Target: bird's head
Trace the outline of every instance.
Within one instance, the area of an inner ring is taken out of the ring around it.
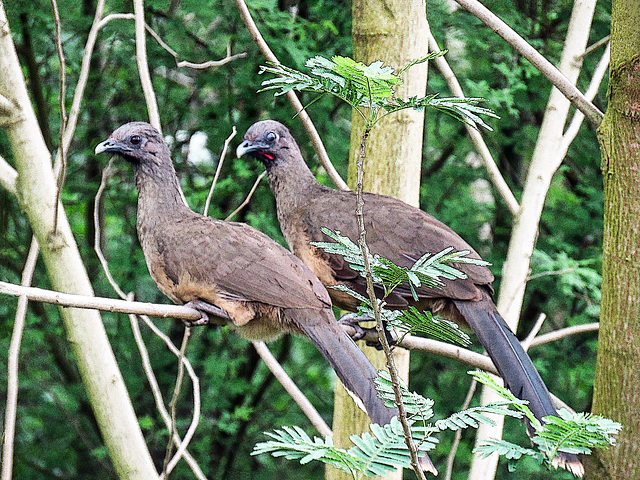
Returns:
[[[277,121],[269,120],[254,123],[247,131],[244,136],[244,140],[237,148],[236,153],[238,158],[246,154],[251,156],[259,160],[268,168],[278,163],[287,157],[291,149],[297,148],[295,141],[286,127]]]
[[[118,128],[110,135],[108,139],[97,145],[95,149],[95,154],[104,153],[109,153],[116,154],[124,158],[128,162],[135,166],[148,165],[150,166],[155,165],[161,166],[168,161],[171,162],[169,148],[159,132],[151,125],[145,122],[132,122],[123,125]]]

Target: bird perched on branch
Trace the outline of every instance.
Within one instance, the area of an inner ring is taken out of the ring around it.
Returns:
[[[331,241],[321,230],[322,226],[338,232],[356,242],[359,236],[356,217],[356,192],[331,189],[318,183],[306,164],[295,140],[285,126],[275,121],[267,120],[256,123],[248,129],[236,152],[238,157],[247,154],[261,161],[266,168],[270,186],[276,200],[278,218],[285,238],[293,252],[304,261],[326,286],[341,284],[366,296],[365,278],[350,268],[341,255],[327,254],[309,243]],[[517,397],[529,401],[529,407],[538,419],[557,413],[549,392],[526,352],[499,313],[491,297],[493,276],[488,267],[472,264],[455,264],[456,268],[465,273],[468,278],[446,281],[442,288],[415,288],[419,299],[415,302],[410,288],[397,287],[385,300],[388,307],[401,309],[413,305],[462,324],[469,325],[491,357],[506,385]],[[367,244],[371,253],[380,255],[403,267],[411,267],[415,261],[428,252],[435,254],[449,247],[459,251],[470,251],[468,258],[481,258],[460,236],[443,223],[419,209],[387,196],[364,193],[364,215]],[[328,288],[334,305],[352,311],[356,310],[359,301],[342,291]],[[554,461],[572,471],[580,472],[583,468],[576,456],[563,453]]]
[[[167,145],[157,130],[147,123],[135,122],[122,125],[94,149],[97,154],[105,152],[119,155],[133,166],[138,194],[137,231],[149,271],[159,289],[175,303],[191,306],[202,313],[200,324],[207,323],[209,313],[230,319],[231,325],[240,335],[252,340],[270,340],[286,333],[302,334],[308,337],[331,365],[347,389],[358,399],[372,420],[381,425],[389,422],[398,410],[385,407],[382,400],[377,397],[373,381],[377,374],[375,368],[335,320],[329,296],[325,288],[302,261],[267,236],[246,224],[217,220],[192,212],[184,202]]]

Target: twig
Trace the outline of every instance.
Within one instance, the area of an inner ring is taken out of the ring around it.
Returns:
[[[59,63],[59,102],[60,112],[59,145],[57,162],[58,160],[60,167],[57,182],[57,186],[54,207],[54,213],[53,232],[56,233],[58,224],[58,216],[61,192],[65,182],[67,166],[67,152],[63,140],[67,122],[67,118],[65,101],[66,93],[66,67],[61,38],[61,23],[57,4],[57,0],[51,0],[54,18],[55,30],[55,40]]]
[[[610,59],[610,42],[606,47],[604,52],[594,71],[593,75],[588,88],[585,93],[585,97],[592,101],[598,91],[609,65]],[[560,155],[562,159],[566,154],[570,145],[577,135],[584,119],[584,115],[581,111],[577,110],[574,115],[562,138],[560,146]]]
[[[316,409],[297,386],[291,379],[270,351],[265,343],[261,341],[254,341],[252,343],[256,351],[269,369],[301,409],[322,436],[332,436],[332,431],[322,418]]]
[[[591,323],[587,324],[583,324],[556,330],[556,331],[541,335],[532,340],[531,347],[537,346],[557,341],[572,335],[589,332],[597,332],[599,329],[599,323]]]
[[[213,181],[206,199],[203,215],[207,216],[212,196],[220,173],[225,159],[229,143],[234,138],[237,133],[236,127],[234,125],[232,128],[232,132],[227,138],[224,142],[223,148],[216,170]]]
[[[364,176],[363,166],[366,153],[366,145],[370,131],[370,127],[366,127],[361,140],[360,152],[357,159],[356,208],[356,215],[359,233],[358,243],[362,253],[367,287],[367,292],[373,311],[376,322],[376,330],[387,361],[387,366],[391,377],[395,398],[395,402],[399,413],[398,417],[403,427],[405,443],[410,453],[411,465],[417,477],[422,480],[426,480],[425,474],[419,461],[416,448],[411,431],[402,397],[402,393],[399,376],[387,337],[380,313],[379,304],[375,294],[372,271],[369,261],[369,251],[366,241],[366,232],[364,223],[363,174]]]
[[[543,324],[546,319],[546,314],[541,313],[538,317],[534,326],[531,330],[527,336],[521,343],[524,350],[528,351],[534,338],[536,337],[542,327]]]
[[[176,411],[177,405],[180,395],[182,383],[184,375],[183,361],[191,331],[190,327],[185,327],[181,346],[178,357],[179,361],[178,366],[178,371],[173,395],[169,404],[171,421],[170,429],[170,439],[167,445],[163,467],[163,471],[162,476],[166,479],[170,471],[168,468],[173,446],[174,445],[173,438],[180,435],[177,430],[177,418]]]
[[[603,38],[590,46],[587,48],[585,50],[579,57],[581,58],[585,57],[590,54],[597,49],[601,47],[601,46],[610,42],[611,35],[608,35]]]
[[[227,221],[231,220],[238,212],[248,204],[251,198],[258,186],[261,181],[267,173],[265,169],[257,178],[252,187],[247,195],[245,199],[232,213],[228,215],[225,219]]]
[[[339,189],[344,190],[349,190],[348,186],[340,176],[333,165],[328,155],[321,139],[311,119],[293,90],[290,90],[286,95],[293,108],[306,130],[318,155],[320,162],[330,178]],[[278,64],[280,63],[262,36],[254,21],[244,0],[234,0],[240,12],[241,17],[250,34],[267,61]]]
[[[7,393],[4,424],[1,480],[12,480],[13,457],[18,395],[19,375],[18,371],[20,346],[25,323],[28,300],[24,295],[19,297],[15,317],[14,326],[8,353],[7,366]],[[39,247],[36,237],[33,235],[21,280],[23,287],[31,284],[39,252]]]
[[[470,126],[467,122],[463,122],[469,136],[478,154],[481,156],[490,179],[513,216],[518,213],[520,206],[497,166],[479,130]],[[440,56],[433,60],[447,83],[452,94],[457,97],[464,98],[464,93],[453,71],[444,56]],[[433,52],[439,52],[441,51],[433,34],[429,30],[429,50]]]
[[[173,56],[177,67],[183,67],[195,69],[206,69],[223,65],[238,58],[247,57],[245,52],[233,55],[230,54],[230,48],[228,44],[226,57],[221,60],[215,61],[209,61],[201,63],[195,63],[187,61],[179,61],[178,58],[179,57],[178,53],[162,40],[161,38],[149,25],[145,24],[145,27],[147,31],[156,41],[160,46],[172,56]]]
[[[462,429],[458,429],[455,433],[452,446],[447,458],[447,465],[444,480],[451,480],[455,458],[462,436]],[[462,405],[459,411],[463,411],[468,408],[475,393],[477,385],[477,381],[476,377],[472,377],[471,383],[468,392]]]
[[[129,317],[134,338],[138,346],[141,357],[143,369],[144,370],[153,394],[157,409],[167,426],[167,430],[171,432],[171,418],[165,407],[161,391],[150,363],[149,355],[143,340],[136,315],[131,314]],[[185,356],[182,360],[192,381],[194,400],[194,408],[192,426],[198,422],[200,414],[200,392],[199,381],[188,359]],[[168,337],[161,332],[144,314],[141,318],[151,328],[153,333],[163,341],[174,355],[178,356],[179,352]],[[193,457],[188,451],[184,451],[183,457],[196,476],[200,480],[206,480],[206,477]],[[177,456],[186,445],[183,448],[183,443],[179,436],[174,435],[173,440],[178,447]],[[189,432],[185,436],[184,443],[188,443]],[[191,431],[191,425],[189,431]]]
[[[149,70],[146,48],[144,12],[144,0],[134,0],[135,29],[136,47],[136,59],[141,83],[147,107],[149,118],[149,123],[161,133],[161,124],[157,102]]]
[[[577,108],[582,111],[585,115],[594,125],[598,126],[605,115],[594,105],[552,64],[510,27],[477,0],[454,0],[460,5],[474,15],[517,50],[521,54],[535,67]]]

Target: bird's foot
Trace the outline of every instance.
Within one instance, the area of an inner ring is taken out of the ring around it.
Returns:
[[[349,313],[342,316],[338,321],[342,326],[346,326],[347,333],[351,336],[351,338],[355,341],[365,338],[366,345],[373,347],[379,350],[383,349],[382,345],[378,339],[372,339],[372,338],[377,338],[377,332],[375,328],[367,329],[360,326],[358,322],[369,321],[375,321],[375,319],[368,315],[359,315],[355,313]],[[389,345],[395,345],[396,340],[387,328],[385,322],[385,334]],[[369,335],[370,330],[376,333],[374,334]]]
[[[374,319],[367,315],[359,315],[355,313],[347,313],[341,317],[337,322],[343,326],[348,326],[348,332],[352,339],[355,341],[362,339],[366,335],[366,331],[359,324],[359,322],[364,321],[373,321]]]
[[[183,320],[184,324],[189,327],[207,325],[211,322],[209,315],[210,314],[230,321],[231,319],[225,311],[216,306],[201,300],[193,300],[183,305],[196,310],[201,314],[200,319],[194,320]]]

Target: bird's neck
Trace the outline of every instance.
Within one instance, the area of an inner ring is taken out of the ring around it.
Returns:
[[[172,221],[184,215],[186,211],[190,211],[184,200],[173,165],[158,166],[154,165],[152,169],[144,165],[137,165],[135,169],[135,176],[138,193],[138,216],[137,221],[139,234],[147,233],[139,231],[142,224],[147,229],[160,228],[163,223]]]
[[[306,203],[307,200],[314,197],[323,187],[316,179],[302,158],[301,157],[297,160],[293,161],[280,162],[270,165],[267,171],[270,187],[275,197],[277,206],[279,219],[282,221],[281,217],[285,217],[292,213]]]

